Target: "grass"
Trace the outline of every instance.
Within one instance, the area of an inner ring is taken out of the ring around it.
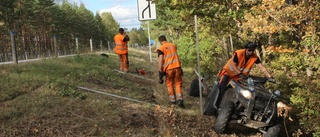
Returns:
[[[2,125],[0,129],[2,136],[36,136],[85,135],[111,135],[124,134],[119,131],[112,132],[100,131],[100,126],[112,126],[114,128],[117,124],[108,121],[113,121],[113,117],[118,116],[123,110],[116,105],[109,104],[119,104],[119,101],[113,98],[107,98],[100,95],[93,94],[85,91],[80,91],[75,87],[80,85],[92,86],[96,83],[89,83],[94,80],[99,80],[108,83],[112,82],[111,90],[125,85],[122,78],[111,70],[116,69],[117,58],[112,56],[108,58],[103,57],[96,54],[83,55],[60,59],[55,58],[42,60],[38,62],[23,63],[16,65],[7,65],[1,66],[1,76],[0,81],[2,82],[0,99],[1,103],[1,110],[0,117]],[[111,114],[106,118],[103,116],[107,114]],[[118,123],[120,129],[123,128]],[[127,84],[132,85],[132,83]]]
[[[108,58],[95,53],[63,58],[54,58],[41,60],[36,62],[22,63],[15,65],[4,65],[0,66],[0,105],[1,109],[0,114],[0,136],[83,136],[135,136],[139,137],[160,136],[168,137],[175,136],[218,136],[211,128],[214,122],[214,118],[200,115],[199,98],[194,98],[186,95],[190,81],[195,77],[191,69],[185,69],[183,89],[185,93],[186,110],[167,105],[168,101],[167,90],[165,84],[160,84],[121,73],[117,73],[114,69],[118,69],[118,56],[110,53]],[[148,52],[131,49],[129,54],[130,64],[130,71],[133,72],[137,69],[143,69],[147,72],[146,78],[157,79],[156,61],[150,63]],[[104,92],[147,102],[159,104],[160,106],[155,107],[148,104],[143,104],[78,89],[78,86],[85,87]],[[261,136],[259,132],[245,129],[238,132],[233,132],[221,136]],[[153,59],[156,60],[156,54],[153,54]]]
[[[151,112],[152,107],[143,105],[137,105],[132,108],[132,102],[85,91],[77,89],[77,86],[82,86],[110,93],[133,98],[145,101],[153,101],[151,83],[147,81],[133,78],[132,77],[117,73],[113,70],[118,68],[118,57],[112,53],[108,58],[95,54],[87,54],[64,58],[54,58],[41,60],[36,62],[22,63],[15,65],[1,65],[0,80],[1,84],[0,91],[0,104],[1,109],[0,116],[1,123],[0,132],[0,136],[120,136],[134,134],[140,134],[149,136],[154,134],[153,130],[154,124],[153,115],[145,112]],[[137,53],[132,52],[130,56],[132,64],[131,68],[145,68],[138,63],[135,63],[136,58],[143,58],[139,62],[144,60],[144,54]],[[150,63],[143,63],[148,65],[147,67],[151,68]],[[140,116],[139,120],[135,118]]]

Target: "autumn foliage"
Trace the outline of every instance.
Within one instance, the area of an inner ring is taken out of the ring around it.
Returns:
[[[166,33],[178,46],[180,56],[184,66],[189,66],[195,68],[197,59],[195,27],[195,14],[197,19],[199,44],[200,48],[200,63],[203,75],[215,76],[235,49],[240,49],[245,42],[252,41],[259,43],[259,50],[258,54],[272,74],[283,83],[281,87],[283,94],[290,99],[294,114],[294,125],[299,125],[301,130],[297,130],[290,134],[295,135],[301,135],[300,131],[307,135],[320,136],[319,107],[319,87],[320,71],[318,67],[320,64],[319,51],[320,53],[320,11],[319,13],[320,5],[319,1],[307,0],[298,1],[296,0],[263,0],[259,1],[245,0],[231,0],[227,1],[213,0],[177,0],[169,1],[155,0],[158,9],[157,16],[160,20],[155,20],[152,23],[157,31],[155,35]]]

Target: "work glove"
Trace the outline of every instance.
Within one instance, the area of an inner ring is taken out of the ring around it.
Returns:
[[[244,79],[246,79],[248,77],[242,73],[240,73],[239,76],[239,78]]]
[[[164,80],[163,79],[159,79],[159,83],[162,84],[164,83]]]
[[[163,84],[164,81],[163,78],[166,74],[165,73],[165,72],[159,71],[159,83],[162,84]]]

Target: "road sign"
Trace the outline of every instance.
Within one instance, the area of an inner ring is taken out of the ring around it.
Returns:
[[[139,20],[141,21],[145,20],[149,20],[156,19],[156,7],[154,2],[153,4],[153,0],[137,0],[138,4],[138,8]]]

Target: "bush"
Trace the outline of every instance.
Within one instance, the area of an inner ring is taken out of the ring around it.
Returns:
[[[283,54],[277,53],[278,58],[272,62],[270,62],[270,65],[273,70],[274,75],[282,80],[282,89],[288,92],[284,93],[289,96],[296,113],[297,112],[299,113],[295,115],[299,118],[299,123],[304,130],[308,133],[313,133],[314,136],[320,136],[320,119],[319,121],[320,110],[319,106],[320,106],[319,100],[320,96],[319,92],[320,90],[320,79],[319,81],[320,72],[318,71],[318,67],[320,64],[320,57],[315,56],[307,54],[301,52],[299,53],[288,53],[290,54],[282,53]]]

